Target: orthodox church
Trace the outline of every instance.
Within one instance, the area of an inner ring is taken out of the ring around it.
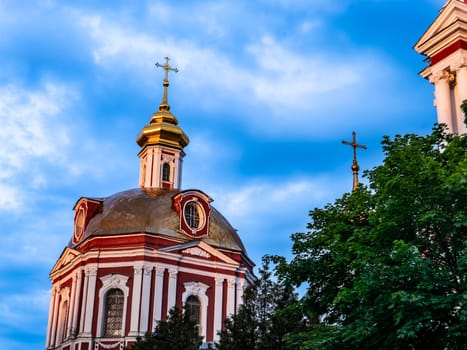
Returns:
[[[157,321],[165,319],[170,309],[188,304],[191,316],[197,323],[205,345],[216,340],[225,318],[234,313],[242,302],[244,288],[254,281],[253,269],[254,263],[249,259],[244,246],[236,231],[213,205],[209,195],[197,189],[181,190],[182,162],[189,139],[179,125],[177,118],[171,113],[167,98],[168,73],[171,69],[167,57],[164,65],[157,65],[165,70],[164,88],[162,103],[135,140],[141,148],[138,156],[140,160],[139,188],[127,190],[104,198],[81,197],[74,206],[74,230],[70,241],[50,273],[52,286],[46,342],[46,349],[83,350],[120,350],[136,341],[136,337],[153,331]]]
[[[244,288],[254,282],[253,263],[249,258],[244,246],[236,231],[222,215],[211,205],[212,199],[201,190],[181,190],[182,163],[189,140],[170,110],[167,97],[168,73],[172,70],[167,59],[164,65],[157,65],[165,69],[164,89],[162,103],[135,140],[141,148],[138,156],[140,160],[139,187],[102,198],[81,197],[75,204],[74,228],[71,239],[50,273],[52,287],[45,349],[82,350],[120,350],[135,342],[137,336],[153,331],[157,321],[166,318],[169,310],[175,306],[189,305],[205,345],[216,340],[224,319],[235,312],[241,304]],[[459,134],[467,132],[460,106],[467,96],[467,0],[448,0],[438,16],[414,46],[415,50],[426,57],[427,67],[419,74],[434,85],[438,122],[447,124],[449,131]]]

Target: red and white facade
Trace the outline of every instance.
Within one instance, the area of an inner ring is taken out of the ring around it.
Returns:
[[[467,99],[467,0],[448,0],[438,16],[415,45],[414,49],[427,57],[428,66],[419,75],[427,79],[435,86],[435,99],[434,103],[437,109],[438,123],[443,123],[447,125],[449,131],[456,134],[467,133],[467,128],[464,122],[464,116],[460,107],[463,101]]]
[[[236,312],[241,303],[244,289],[254,281],[253,266],[236,231],[211,204],[212,200],[200,190],[180,191],[181,168],[184,148],[189,140],[179,127],[166,102],[166,86],[164,81],[164,101],[136,140],[140,146],[140,187],[115,194],[106,198],[80,198],[75,206],[74,231],[69,244],[64,250],[50,273],[52,286],[46,344],[46,349],[83,350],[120,350],[135,342],[137,336],[153,331],[158,320],[165,319],[173,305],[181,308],[188,300],[196,306],[200,334],[206,343],[215,341],[226,317]]]

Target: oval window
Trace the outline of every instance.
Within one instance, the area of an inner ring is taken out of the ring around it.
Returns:
[[[190,228],[196,230],[202,227],[204,223],[204,218],[203,211],[199,204],[193,201],[186,203],[184,210],[184,217],[187,224]]]
[[[84,232],[85,226],[85,222],[86,216],[85,211],[83,207],[81,207],[76,215],[75,221],[74,240],[76,242],[77,242],[81,239]]]

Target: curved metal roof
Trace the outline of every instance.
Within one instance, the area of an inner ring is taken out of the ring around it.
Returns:
[[[210,218],[208,235],[203,237],[194,239],[184,234],[180,229],[180,219],[173,205],[173,197],[182,191],[171,189],[150,189],[138,188],[117,193],[106,198],[102,199],[102,208],[89,221],[85,229],[81,243],[90,237],[138,233],[146,233],[170,237],[182,241],[201,240],[214,247],[243,252],[246,256],[246,250],[237,232],[218,210],[212,207]]]

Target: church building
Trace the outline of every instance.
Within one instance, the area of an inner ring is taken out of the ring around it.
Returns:
[[[242,302],[244,288],[254,282],[253,265],[238,234],[221,213],[214,208],[210,196],[199,189],[181,190],[182,164],[189,138],[179,126],[177,118],[171,113],[167,98],[168,74],[171,69],[167,57],[164,65],[156,64],[165,70],[162,103],[135,140],[141,148],[138,156],[140,160],[139,187],[114,194],[104,198],[80,197],[74,207],[74,228],[70,240],[50,273],[52,287],[45,349],[82,350],[121,350],[135,342],[137,337],[153,330],[158,321],[166,318],[169,310],[176,305],[179,309],[189,303],[192,316],[197,322],[205,345],[216,340],[225,318],[234,313]]]
[[[438,113],[438,123],[445,123],[451,133],[462,134],[467,132],[467,128],[464,122],[464,116],[460,107],[463,101],[467,99],[467,0],[448,0],[437,17],[414,46],[415,50],[426,57],[427,67],[421,71],[420,75],[434,85],[435,91],[435,99],[434,103]]]

